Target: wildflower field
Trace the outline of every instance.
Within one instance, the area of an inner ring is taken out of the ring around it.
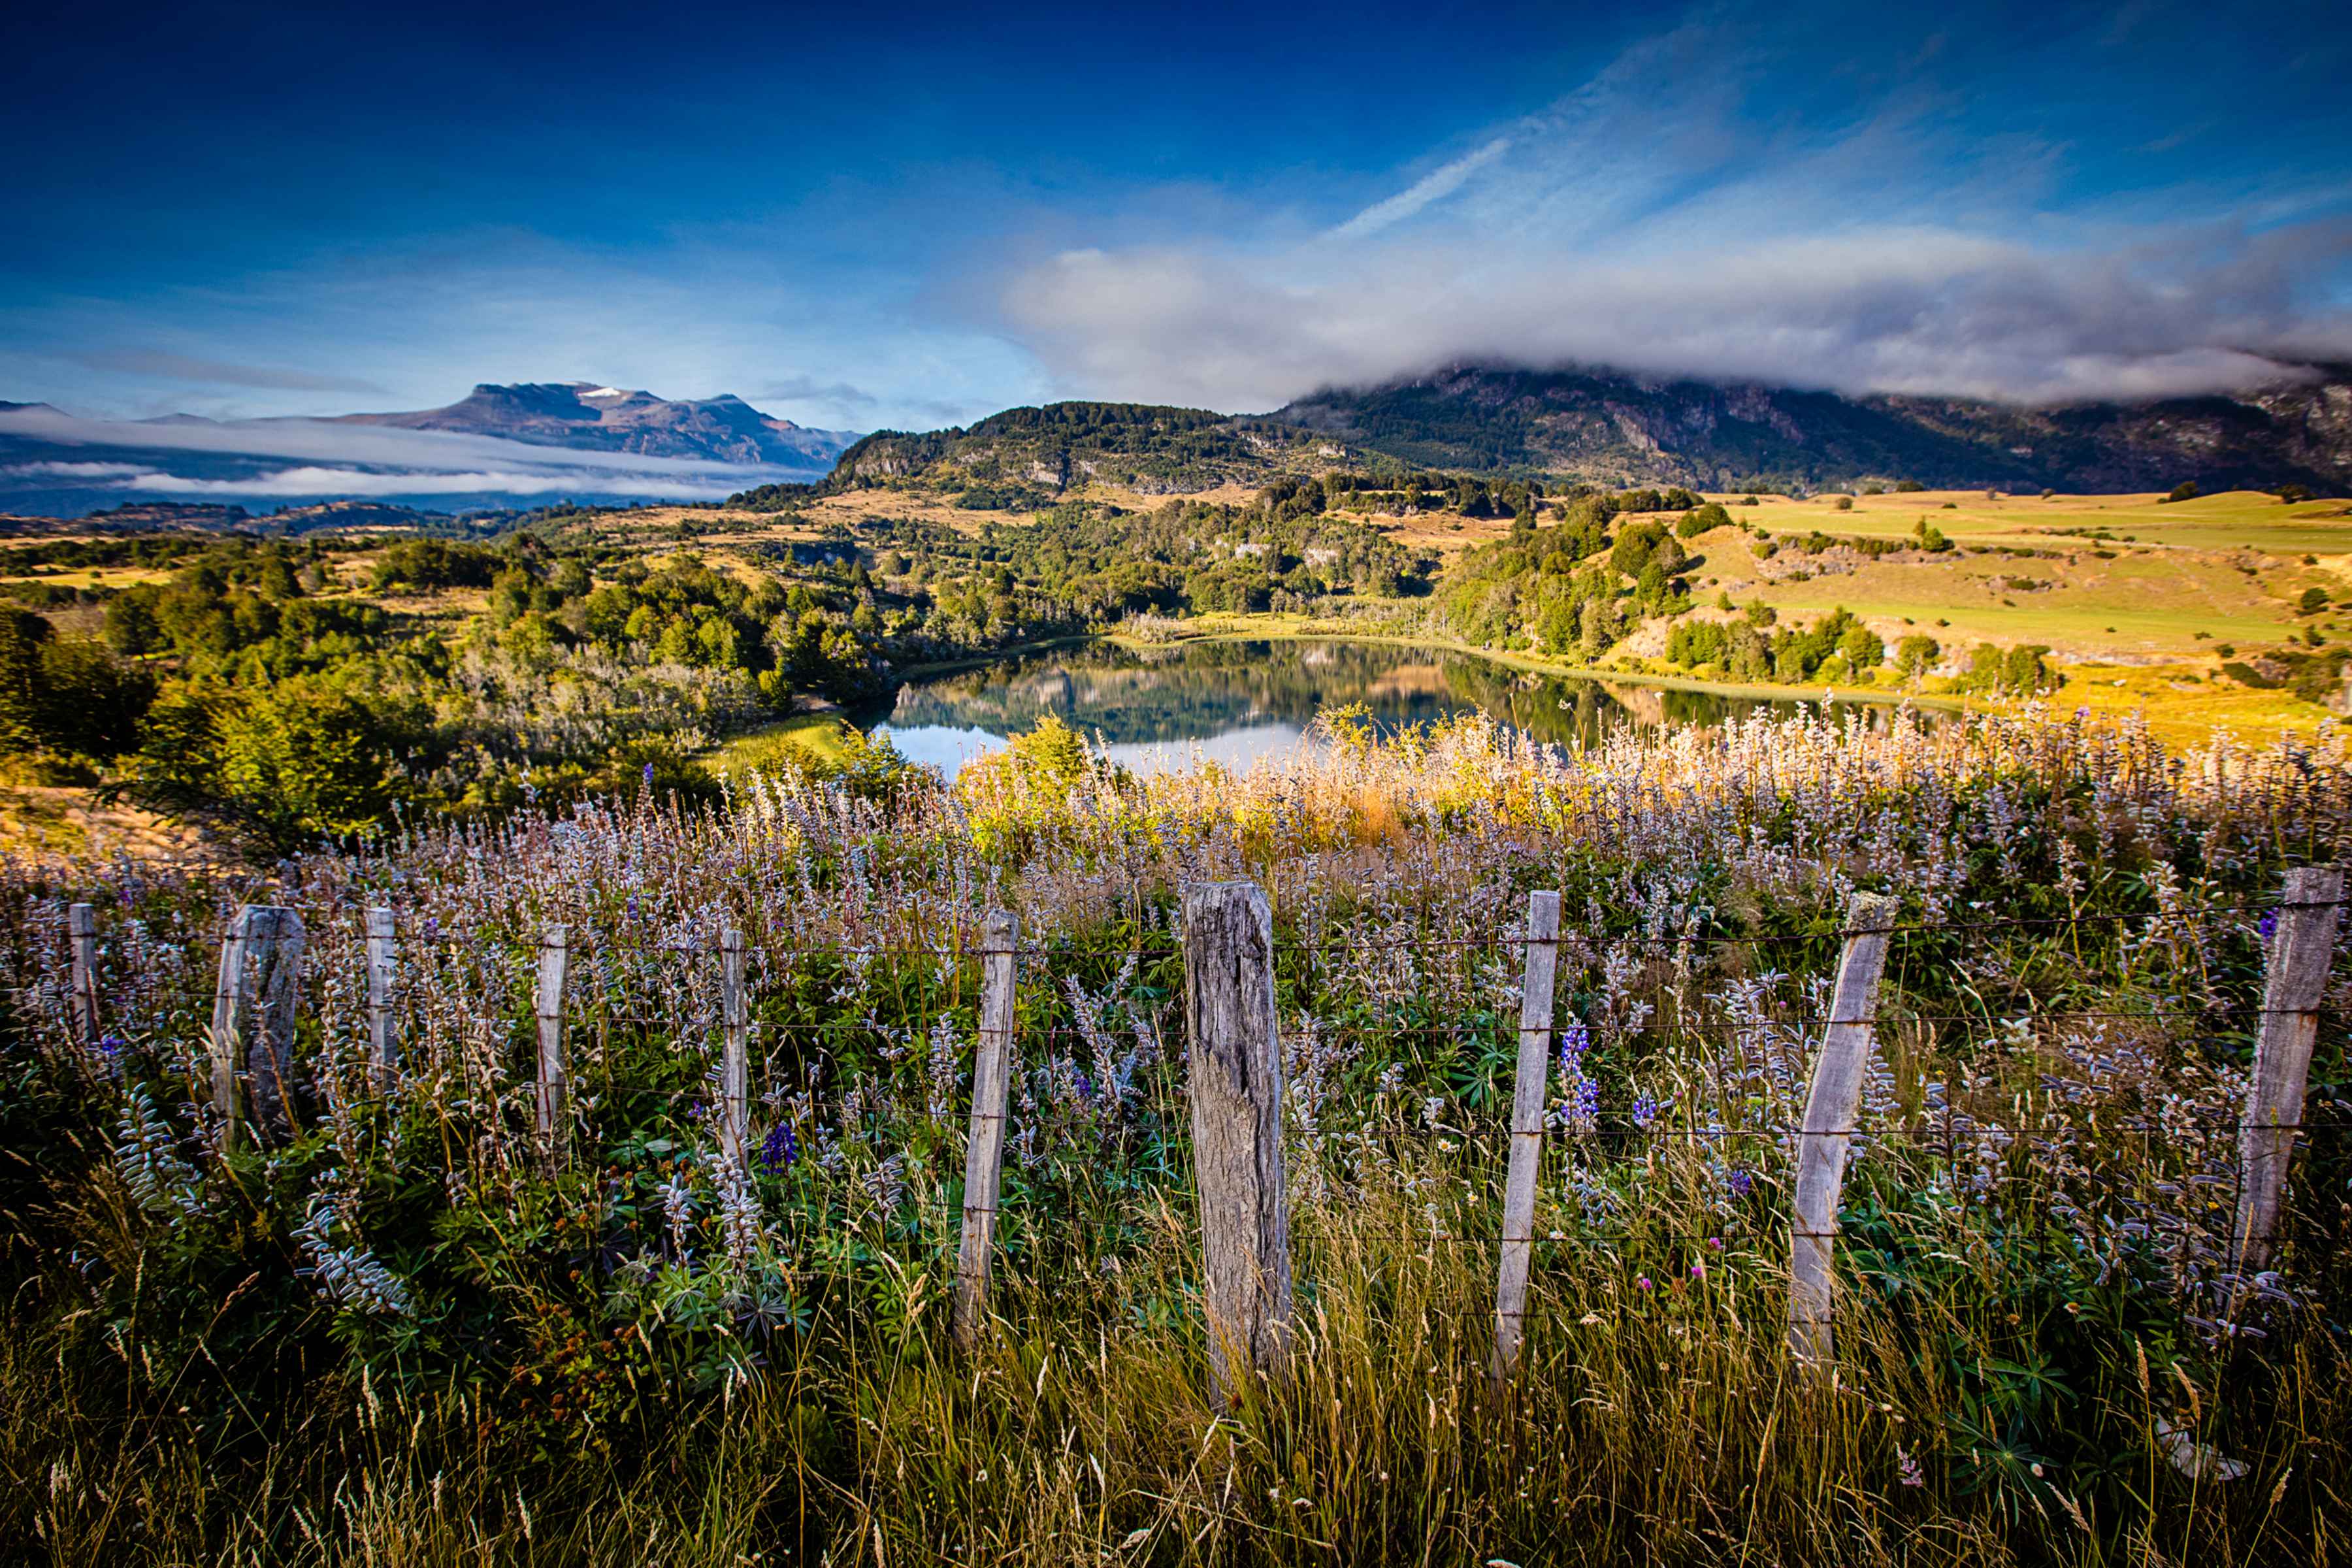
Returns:
[[[2352,1511],[2352,1100],[2344,1057],[2347,982],[2330,979],[2278,1248],[2256,1272],[2232,1241],[2247,1083],[2284,874],[2352,853],[2352,774],[2340,750],[2227,742],[2175,755],[2139,728],[2035,715],[1938,721],[1849,710],[1535,748],[1482,720],[1382,738],[1343,715],[1288,760],[1133,780],[1066,744],[1024,744],[958,780],[869,766],[825,781],[739,778],[715,807],[637,794],[289,858],[267,872],[20,862],[0,874],[0,958],[13,993],[0,1043],[0,1550],[54,1563],[2337,1563]],[[1180,898],[1195,882],[1248,879],[1272,901],[1296,1312],[1286,1374],[1217,1397],[1210,1375],[1186,1081]],[[1793,1147],[1855,892],[1898,899],[1841,1218],[1836,1363],[1801,1367],[1785,1350]],[[1510,1384],[1487,1379],[1528,894],[1561,893],[1558,1001],[1524,1350]],[[1000,906],[1020,919],[1013,1071],[990,1330],[967,1352],[950,1335],[984,920]],[[291,1061],[242,1087],[248,1126],[233,1139],[214,1108],[209,1030],[223,930],[247,903],[294,909],[307,928]],[[727,1158],[719,1117],[721,931],[742,932],[751,1021],[749,1160]],[[559,1141],[538,1130],[534,974],[547,925],[567,928],[570,1088]],[[396,912],[395,1066],[381,1068],[368,1034],[364,911]],[[68,908],[95,906],[97,1026],[77,1011]]]

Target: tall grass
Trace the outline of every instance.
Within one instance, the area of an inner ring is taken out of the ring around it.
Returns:
[[[0,1060],[0,1233],[12,1284],[0,1345],[0,1534],[29,1559],[173,1563],[780,1562],[2333,1562],[2348,1482],[2341,990],[2333,993],[2282,1273],[2242,1280],[2227,1255],[2235,1126],[2263,958],[2263,905],[2284,865],[2338,858],[2352,810],[2341,756],[2292,748],[2167,756],[2142,734],[2037,720],[1926,729],[1808,718],[1538,752],[1476,724],[1382,741],[1339,720],[1319,749],[1238,777],[1210,770],[1141,783],[1051,759],[877,797],[761,782],[704,815],[644,801],[298,858],[261,887],[146,867],[16,867],[0,892],[18,1004]],[[1276,901],[1299,1321],[1287,1377],[1215,1404],[1202,1339],[1171,906],[1188,879],[1255,876]],[[1905,897],[1863,1141],[1847,1186],[1838,1366],[1811,1376],[1783,1354],[1788,1143],[1846,894],[1864,886]],[[302,910],[312,931],[299,1131],[274,1145],[224,1150],[200,1093],[212,935],[231,905],[264,894]],[[1532,886],[1565,891],[1561,1044],[1526,1357],[1510,1388],[1486,1382],[1520,910]],[[968,1357],[947,1336],[979,912],[1001,898],[1024,919],[1021,1042],[992,1333]],[[573,927],[574,1163],[548,1173],[530,1128],[528,944],[548,920]],[[754,942],[761,1161],[748,1183],[717,1165],[708,1111],[720,926]],[[388,1095],[366,1073],[359,910],[380,900],[401,910],[404,1069]],[[79,1043],[63,1009],[63,904],[100,902],[109,1039]]]

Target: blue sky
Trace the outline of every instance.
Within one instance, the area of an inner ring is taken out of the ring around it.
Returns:
[[[585,379],[693,397],[730,391],[808,425],[924,427],[1055,396],[1100,395],[1263,409],[1326,383],[1376,379],[1463,358],[1604,361],[1643,370],[2038,399],[2190,391],[2266,374],[2261,355],[2352,355],[2352,28],[2340,5],[1901,6],[1793,4],[1622,7],[717,8],[629,5],[16,7],[0,26],[0,110],[12,155],[0,169],[0,395],[100,416],[310,414],[441,405],[479,381]]]

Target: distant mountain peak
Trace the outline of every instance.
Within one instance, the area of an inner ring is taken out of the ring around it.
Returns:
[[[341,422],[488,436],[540,445],[783,468],[820,476],[856,438],[855,434],[814,430],[763,414],[731,393],[703,400],[667,400],[646,391],[588,382],[478,384],[465,399],[441,408],[414,412],[345,416]]]

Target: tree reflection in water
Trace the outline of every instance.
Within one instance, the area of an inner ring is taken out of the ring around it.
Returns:
[[[1426,722],[1469,711],[1484,711],[1540,741],[1563,744],[1624,725],[1706,725],[1787,703],[1528,673],[1454,650],[1333,640],[1203,642],[1139,652],[1107,645],[1049,651],[908,681],[887,710],[857,717],[887,735],[911,759],[950,770],[1053,713],[1139,772],[1188,765],[1197,754],[1235,765],[1300,744],[1318,711],[1362,702],[1383,728]]]

